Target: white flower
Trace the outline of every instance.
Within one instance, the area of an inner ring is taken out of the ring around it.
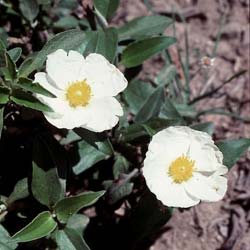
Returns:
[[[72,129],[76,127],[82,127],[95,132],[100,132],[113,128],[118,122],[118,116],[123,116],[123,111],[121,105],[114,97],[127,87],[127,81],[121,72],[113,65],[108,62],[102,55],[94,53],[89,55],[85,58],[79,53],[75,51],[71,51],[67,54],[64,50],[60,49],[47,56],[46,69],[46,73],[40,72],[35,74],[34,82],[38,82],[43,87],[55,95],[57,98],[52,98],[41,95],[36,95],[40,100],[52,108],[55,112],[47,112],[43,114],[50,123],[59,128],[63,128]]]
[[[222,199],[227,189],[227,179],[221,175],[228,173],[227,169],[223,164],[223,156],[213,141],[210,135],[204,132],[197,131],[185,126],[178,126],[174,127],[170,127],[161,131],[154,135],[148,149],[142,170],[147,184],[149,188],[164,205],[175,207],[189,207],[198,204],[201,200],[206,201],[217,201]]]

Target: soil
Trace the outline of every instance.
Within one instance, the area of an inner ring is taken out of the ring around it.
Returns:
[[[241,70],[246,69],[246,73],[227,84],[214,96],[199,102],[197,107],[201,109],[208,109],[216,107],[224,107],[240,118],[218,115],[208,115],[201,117],[201,121],[212,121],[215,125],[214,139],[229,139],[245,137],[250,138],[250,84],[249,77],[250,49],[249,45],[250,39],[249,28],[250,8],[248,0],[157,0],[146,1],[152,6],[152,11],[149,11],[142,1],[122,0],[117,15],[112,19],[113,24],[120,24],[139,16],[152,14],[152,12],[167,15],[174,11],[181,13],[186,17],[190,56],[191,78],[191,91],[194,98],[198,93],[208,91],[214,86],[220,86],[222,82]],[[218,249],[225,250],[250,250],[250,152],[247,152],[228,174],[229,184],[228,192],[222,201],[215,203],[202,203],[195,207],[181,211],[176,209],[172,217],[156,239],[150,250],[214,250]],[[217,49],[214,66],[207,70],[208,80],[204,81],[204,71],[199,69],[199,61],[202,56],[211,56],[223,15],[225,15],[225,21],[222,27],[221,39]],[[184,52],[185,45],[184,40],[185,24],[177,19],[176,28],[176,33],[178,44],[170,49],[171,56],[177,55],[177,46]],[[142,77],[155,75],[162,68],[162,61],[159,57],[155,58],[145,63]],[[167,32],[170,36],[173,32],[171,28]],[[200,57],[194,55],[199,49]],[[179,74],[184,75],[179,67]],[[178,67],[178,57],[175,63]]]

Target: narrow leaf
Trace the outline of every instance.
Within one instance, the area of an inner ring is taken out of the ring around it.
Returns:
[[[158,87],[149,97],[139,111],[135,117],[135,122],[138,123],[144,123],[154,117],[158,115],[160,111],[162,105],[164,101],[164,88],[162,87]]]
[[[223,164],[229,168],[229,169],[239,160],[241,156],[250,146],[250,139],[242,138],[244,139],[227,140],[218,142],[216,144],[222,152],[224,157],[223,160]]]
[[[73,229],[69,228],[66,227],[66,228],[62,230],[58,230],[56,233],[56,241],[59,248],[59,250],[65,250],[65,246],[67,246],[67,250],[90,250],[90,249],[84,240],[81,234],[77,231]]]
[[[8,53],[13,61],[13,62],[17,62],[20,57],[22,53],[22,48],[18,47],[17,47],[15,48],[14,48],[8,51]]]
[[[119,0],[94,0],[94,5],[97,10],[101,13],[104,18],[108,18],[112,16],[118,7],[119,3]]]
[[[81,48],[83,51],[88,41],[85,36],[84,32],[77,30],[74,29],[59,33],[56,35],[46,43],[42,50],[37,54],[32,62],[25,66],[25,69],[22,70],[22,74],[20,74],[21,77],[25,77],[35,70],[41,67],[45,61],[48,54],[52,53],[58,49],[63,49],[67,51],[72,50],[77,50]]]
[[[9,100],[9,94],[10,90],[8,88],[2,87],[0,85],[0,104],[6,104]]]
[[[72,197],[65,198],[57,203],[55,207],[55,212],[57,216],[57,217],[62,223],[66,223],[70,217],[71,216],[76,213],[82,208],[89,206],[95,203],[105,192],[106,191],[101,191],[97,192],[86,192],[76,196]]]
[[[29,195],[28,184],[28,178],[24,178],[24,179],[19,180],[15,186],[13,192],[12,192],[7,200],[7,203],[10,204],[17,200],[25,198]]]
[[[33,93],[41,94],[45,96],[51,97],[55,97],[55,95],[51,93],[40,85],[38,84],[40,83],[33,83],[32,80],[25,78],[20,78],[18,82],[18,86],[27,91],[29,91]]]
[[[12,95],[10,98],[12,101],[21,106],[22,106],[37,110],[39,111],[50,112],[53,110],[48,106],[39,101],[37,98],[19,89],[15,89],[12,93]]]
[[[13,236],[12,235],[12,239],[14,239],[18,242],[26,242],[38,239],[44,237],[48,235],[57,227],[57,223],[55,221],[52,217],[51,213],[49,211],[45,211],[41,213],[36,217],[25,227],[18,232]]]
[[[141,81],[139,80],[135,80],[131,81],[126,89],[123,93],[125,99],[130,109],[129,111],[135,114],[139,111],[142,106],[151,94],[153,93],[154,89],[150,83]]]
[[[149,38],[132,43],[123,51],[122,55],[122,59],[121,63],[125,65],[127,67],[133,67],[137,66],[141,64],[147,59],[165,49],[176,42],[176,39],[172,37],[167,37],[161,36],[163,37],[157,37]]]
[[[1,136],[4,124],[4,107],[0,107],[0,138],[1,140]]]
[[[154,15],[150,16],[145,16],[136,18],[124,25],[118,29],[119,39],[119,40],[144,38],[149,37],[153,37],[151,36],[162,34],[167,27],[174,22],[173,21],[173,20],[167,17],[158,15]]]

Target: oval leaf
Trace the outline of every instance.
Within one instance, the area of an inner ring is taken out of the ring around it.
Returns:
[[[89,206],[95,203],[105,192],[106,191],[101,191],[97,192],[86,192],[82,194],[73,197],[69,197],[61,200],[56,204],[55,208],[55,212],[59,221],[63,223],[67,222],[70,216],[74,215],[76,213],[82,208]]]
[[[84,54],[86,55],[90,53],[97,53],[101,54],[105,57],[111,62],[113,61],[117,50],[118,39],[117,30],[114,28],[110,28],[105,30],[100,30],[92,32],[90,36],[90,39],[87,46]]]
[[[136,18],[126,24],[118,29],[119,40],[134,39],[150,37],[155,35],[162,34],[167,27],[174,22],[173,21],[173,20],[167,17],[158,15],[154,15],[150,16],[145,16]]]
[[[147,59],[165,49],[176,42],[176,39],[172,37],[167,37],[161,36],[163,37],[155,37],[146,39],[136,42],[132,43],[123,51],[122,55],[122,59],[121,63],[122,63],[127,67],[133,67],[137,66],[141,64]]]
[[[14,239],[18,242],[26,242],[38,239],[44,237],[48,235],[56,228],[57,224],[49,211],[46,211],[41,213],[31,221],[28,225],[18,232],[13,236],[12,235],[12,239]]]
[[[62,189],[59,178],[57,173],[57,169],[53,168],[46,172],[44,171],[40,168],[33,162],[33,168],[32,183],[31,188],[32,186],[32,192],[35,198],[41,203],[49,207],[52,207],[59,199],[63,198],[63,194]]]
[[[118,7],[119,3],[119,0],[94,0],[94,4],[95,8],[99,11],[104,18],[107,18],[111,17]]]
[[[16,184],[13,191],[10,195],[8,199],[7,198],[7,203],[10,204],[17,200],[25,198],[29,195],[28,184],[28,178],[24,178],[24,179],[19,180]]]
[[[70,250],[90,250],[90,249],[84,240],[81,234],[75,230],[70,228],[67,228],[67,227],[63,230],[58,230],[56,233],[56,241],[59,248],[59,250],[65,250],[65,246],[67,246],[67,249]]]

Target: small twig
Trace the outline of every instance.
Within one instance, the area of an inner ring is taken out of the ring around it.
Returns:
[[[238,77],[247,72],[247,70],[242,70],[238,72],[223,82],[221,85],[216,88],[197,97],[196,97],[188,103],[190,105],[195,103],[203,99],[211,96],[218,92],[218,91],[228,83],[232,81],[234,79]]]

